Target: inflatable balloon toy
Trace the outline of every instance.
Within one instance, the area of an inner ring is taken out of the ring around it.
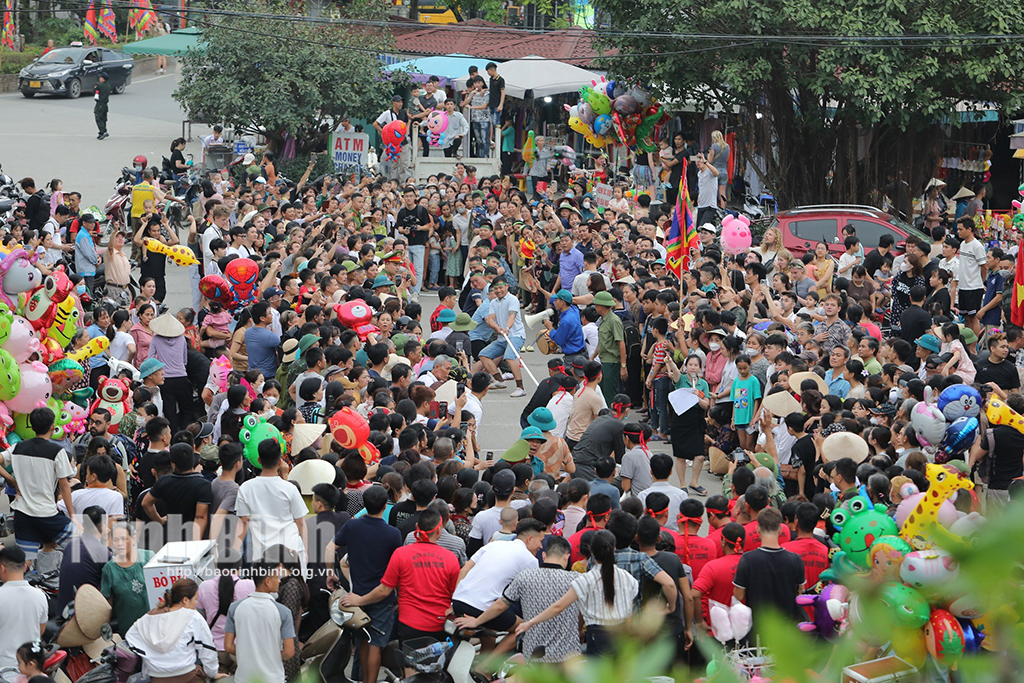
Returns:
[[[592,126],[597,116],[589,102],[583,102],[578,105],[578,117],[580,121],[588,126]]]
[[[535,132],[531,129],[528,133],[521,153],[524,163],[528,165],[532,165],[536,153],[535,136]]]
[[[64,353],[63,349],[70,345],[77,332],[77,323],[81,314],[73,295],[56,305],[54,318],[48,330],[48,335],[44,336],[41,351],[45,362],[52,362],[63,357]]]
[[[19,294],[30,291],[39,285],[42,280],[42,275],[36,266],[37,256],[30,256],[25,249],[16,249],[0,261],[0,301],[8,306],[9,310],[14,311],[19,307]]]
[[[45,407],[48,401],[53,394],[51,381],[49,377],[47,366],[37,360],[32,362],[19,364],[19,369],[21,380],[21,386],[19,392],[5,402],[8,408],[15,413],[29,413],[36,408]]]
[[[62,396],[74,386],[80,383],[83,379],[85,375],[84,367],[76,360],[66,357],[49,365],[48,370],[55,396]]]
[[[600,136],[605,136],[613,131],[614,123],[610,115],[601,115],[594,120],[593,127],[595,133]]]
[[[955,384],[944,389],[938,396],[937,407],[948,421],[953,421],[963,417],[979,417],[981,409],[982,399],[980,392],[971,386],[964,384]]]
[[[915,510],[924,496],[913,483],[906,483],[899,489],[902,499],[898,505],[895,515],[895,520],[898,527],[902,528],[910,514]],[[947,528],[957,520],[958,514],[956,509],[951,501],[947,500],[940,506],[937,518],[940,524]]]
[[[571,130],[585,135],[594,133],[591,127],[582,121],[579,117],[579,112],[577,106],[570,107],[569,105],[563,105],[569,114],[568,124]]]
[[[122,418],[132,410],[132,395],[129,385],[123,380],[116,378],[101,377],[99,383],[97,397],[93,402],[89,409],[90,414],[98,408],[103,408],[111,414],[108,433],[117,435]]]
[[[848,612],[850,591],[844,586],[835,583],[826,585],[820,594],[808,595],[798,595],[796,599],[797,606],[812,607],[813,621],[798,623],[798,628],[804,632],[813,632],[827,639],[832,639],[839,635],[843,632]]]
[[[428,142],[431,146],[440,147],[446,146],[447,138],[446,134],[449,124],[449,117],[445,111],[435,109],[430,112],[426,119],[426,126],[428,130],[427,137]]]
[[[233,297],[228,307],[233,311],[247,306],[255,302],[258,293],[257,288],[257,281],[259,274],[259,267],[252,259],[242,258],[232,260],[225,269],[224,276],[228,283]]]
[[[266,440],[275,440],[281,448],[281,455],[285,454],[288,447],[286,440],[278,428],[268,423],[266,418],[257,416],[250,413],[243,418],[243,424],[239,434],[239,440],[244,446],[244,455],[251,464],[258,469],[262,469],[258,456],[259,445]]]
[[[946,432],[946,419],[942,412],[936,407],[923,402],[917,402],[910,418],[919,442],[924,446],[936,448],[942,443]]]
[[[591,107],[595,117],[608,114],[612,111],[612,102],[606,93],[602,92],[598,89],[590,89],[590,95],[587,99],[587,102]]]
[[[868,551],[868,561],[871,572],[871,576],[876,583],[899,581],[899,573],[904,557],[913,550],[909,544],[897,535],[886,535],[877,538]]]
[[[40,350],[41,344],[28,321],[24,317],[13,315],[11,321],[10,331],[4,346],[19,363],[23,363]]]
[[[736,217],[729,214],[722,221],[721,243],[723,250],[730,254],[735,255],[749,250],[752,242],[752,235],[749,226],[750,220],[745,216]]]
[[[10,337],[15,316],[13,314],[6,304],[0,303],[0,346],[6,345],[7,342]]]
[[[382,130],[383,154],[384,161],[392,162],[397,161],[401,156],[401,147],[407,135],[407,125],[404,121],[394,120],[385,125]]]
[[[16,360],[8,351],[0,349],[0,400],[7,401],[13,398],[17,395],[21,387],[21,370]]]
[[[1024,434],[1024,418],[999,399],[990,396],[986,409],[986,416],[990,424],[994,426],[999,425],[1005,425],[1010,426]]]
[[[367,466],[379,460],[379,451],[367,441],[370,431],[368,421],[363,416],[347,407],[344,407],[329,418],[328,425],[333,439],[343,448],[359,451]]]
[[[959,623],[954,616],[944,609],[934,609],[924,629],[924,635],[929,654],[941,665],[946,666],[954,665],[962,657],[964,650],[964,633]]]
[[[957,621],[962,629],[964,640],[964,654],[980,652],[984,647],[984,642],[987,634],[985,633],[984,628],[973,623],[970,619],[957,617]]]
[[[950,456],[955,458],[971,447],[975,441],[979,431],[979,421],[977,417],[958,417],[947,427],[945,439],[942,444],[943,450]]]
[[[220,303],[225,306],[230,304],[232,296],[230,285],[221,275],[205,275],[200,281],[199,286],[199,290],[203,297]]]
[[[623,96],[616,98],[612,104],[614,110],[625,117],[638,111],[640,105],[630,95],[624,95]]]
[[[646,108],[652,104],[651,96],[641,87],[638,86],[633,88],[625,94],[632,98],[642,108]]]
[[[868,552],[875,540],[880,537],[897,535],[898,530],[894,521],[886,514],[878,509],[865,497],[858,495],[848,500],[844,507],[835,508],[831,516],[831,521],[838,531],[833,536],[833,541],[837,543],[843,552],[857,565],[863,568],[869,567]]]
[[[186,246],[180,244],[171,246],[157,240],[149,238],[145,238],[145,248],[152,253],[163,255],[169,258],[175,263],[180,266],[189,266],[198,264],[198,260],[192,250]]]
[[[73,436],[84,434],[87,428],[88,411],[83,407],[75,403],[68,401],[64,405],[70,416],[70,420],[64,429],[67,434]]]
[[[900,579],[906,584],[921,591],[927,595],[933,595],[941,593],[941,588],[956,580],[959,575],[959,565],[949,553],[939,548],[914,551],[906,555],[900,570]]]
[[[57,305],[66,300],[74,289],[74,285],[64,272],[63,266],[59,266],[50,275],[45,277],[40,286],[29,292],[22,310],[24,316],[37,332],[48,329],[54,321]]]
[[[902,628],[919,629],[927,623],[930,613],[930,608],[926,599],[915,589],[898,582],[891,582],[882,586],[879,596],[879,601],[890,609],[889,615],[896,626]]]
[[[64,357],[74,361],[83,362],[88,359],[106,352],[109,348],[110,342],[106,336],[101,336],[89,340],[83,347],[72,352],[67,353]]]
[[[926,476],[929,482],[929,488],[919,500],[900,530],[900,536],[918,550],[929,548],[938,541],[947,547],[951,544],[960,544],[960,538],[947,531],[938,518],[942,504],[958,490],[973,490],[974,485],[970,478],[953,466],[926,463]],[[905,570],[908,555],[901,570]]]
[[[371,323],[373,311],[361,298],[352,301],[335,305],[334,310],[337,318],[342,325],[356,332],[360,340],[365,342],[370,334],[376,335],[380,333],[380,328]]]

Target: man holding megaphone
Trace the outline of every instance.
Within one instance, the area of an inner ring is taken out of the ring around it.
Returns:
[[[573,296],[567,289],[560,289],[550,300],[554,308],[558,313],[558,324],[556,328],[549,318],[542,322],[549,332],[549,339],[558,346],[565,357],[565,365],[570,366],[573,361],[578,359],[582,364],[588,360],[585,355],[585,342],[579,310],[572,302]]]

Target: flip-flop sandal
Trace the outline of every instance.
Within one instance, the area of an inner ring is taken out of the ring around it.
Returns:
[[[690,490],[694,491],[697,494],[701,496],[707,496],[707,491],[704,487],[700,486],[689,486]]]

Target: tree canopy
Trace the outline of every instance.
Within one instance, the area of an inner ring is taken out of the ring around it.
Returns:
[[[382,78],[378,54],[391,50],[391,37],[386,31],[336,23],[272,20],[252,14],[295,15],[290,4],[277,0],[230,1],[217,9],[239,12],[235,15],[212,14],[204,17],[200,49],[184,56],[181,81],[174,96],[195,120],[222,122],[242,132],[265,134],[272,149],[279,149],[288,135],[295,137],[299,154],[314,148],[321,125],[348,116],[366,118],[374,116],[389,105],[393,84]],[[347,4],[336,18],[383,19],[383,4],[366,1]]]
[[[987,34],[1024,34],[1024,15],[1018,8],[972,0],[647,0],[640,7],[632,0],[595,0],[596,11],[609,22],[611,32],[600,35],[601,47],[620,53],[601,62],[611,75],[645,83],[662,96],[696,104],[698,109],[721,110],[746,109],[744,136],[752,152],[764,157],[766,181],[785,202],[862,201],[888,177],[904,171],[913,188],[930,172],[938,123],[961,123],[955,111],[960,102],[993,102],[1005,115],[1019,110],[1024,102],[1024,86],[1019,67],[1024,61],[1024,46],[1020,41],[980,39]],[[668,37],[667,31],[696,37]]]

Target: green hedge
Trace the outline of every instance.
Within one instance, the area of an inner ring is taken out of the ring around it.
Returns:
[[[12,52],[3,48],[2,61],[0,65],[0,74],[17,74],[22,69],[36,59],[42,54],[43,47],[27,47],[24,52]]]

